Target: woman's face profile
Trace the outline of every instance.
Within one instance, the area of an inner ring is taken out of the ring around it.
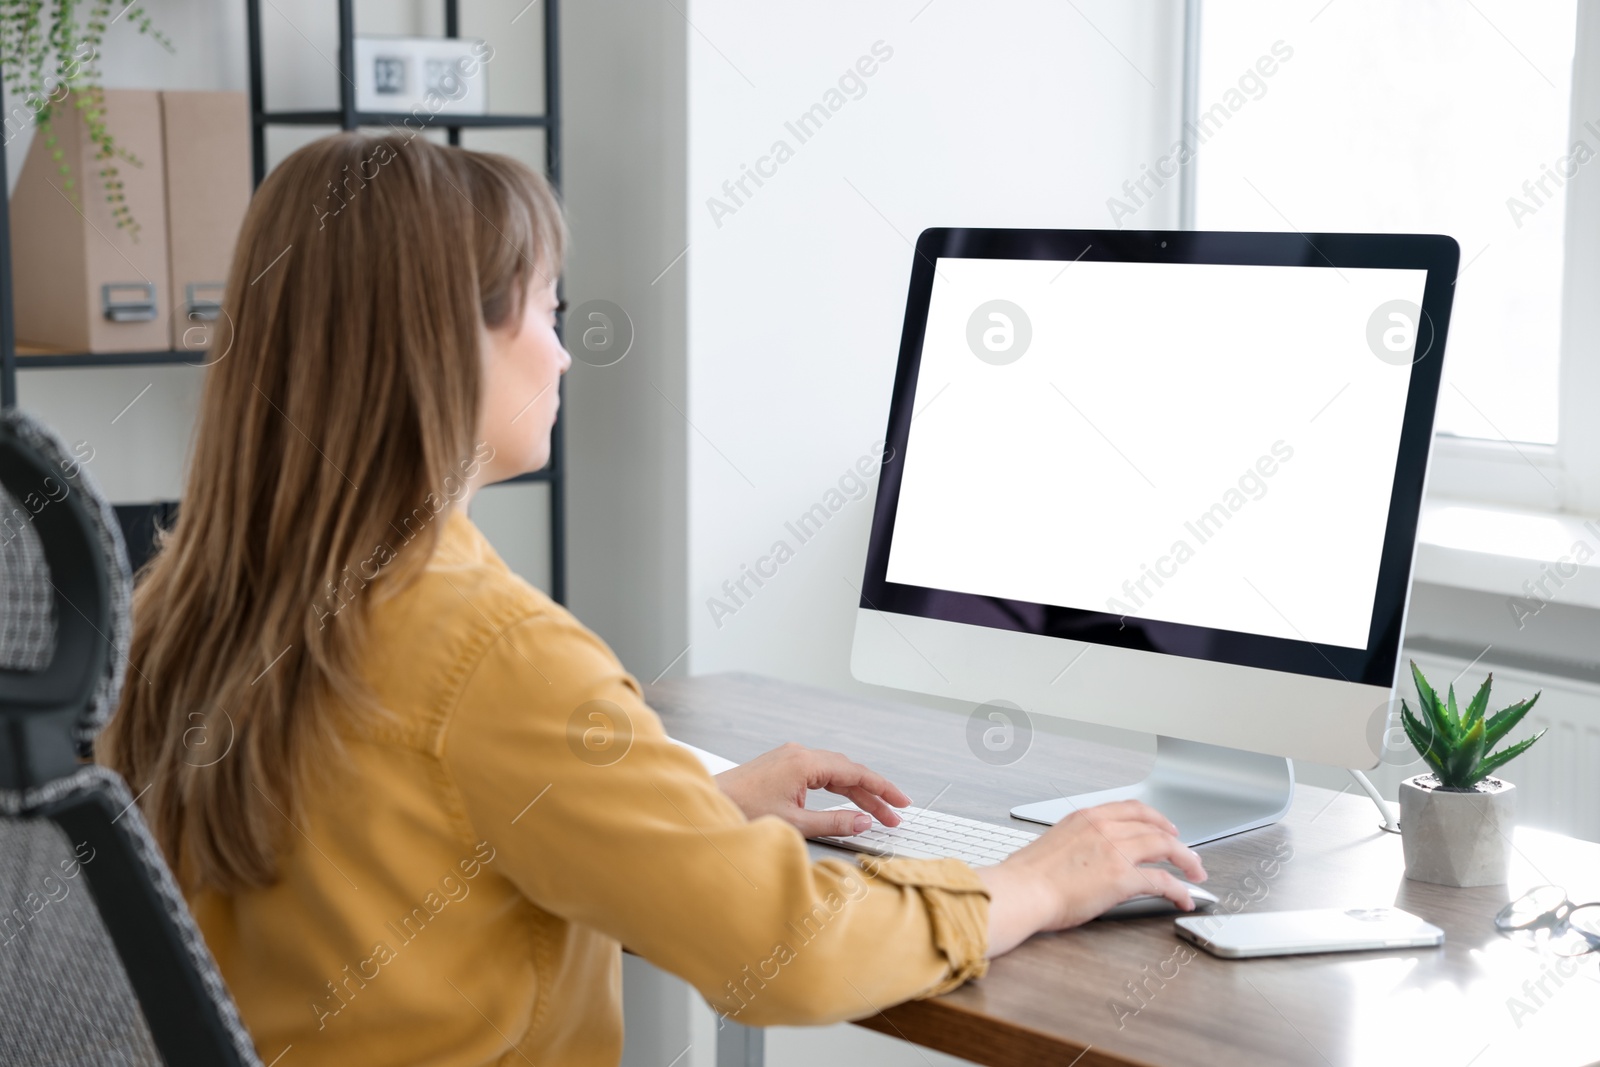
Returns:
[[[524,303],[522,317],[488,330],[484,362],[482,416],[478,439],[493,450],[493,457],[486,462],[484,482],[492,482],[542,468],[550,458],[550,432],[559,409],[559,380],[572,363],[555,330],[558,299],[554,281],[537,274]]]

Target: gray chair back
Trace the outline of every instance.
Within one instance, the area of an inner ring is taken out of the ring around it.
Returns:
[[[248,1033],[132,795],[119,775],[83,761],[103,723],[116,707],[128,658],[130,577],[115,516],[72,453],[44,426],[11,408],[0,412],[0,1064],[261,1067]]]

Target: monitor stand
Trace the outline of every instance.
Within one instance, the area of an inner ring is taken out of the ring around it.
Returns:
[[[1180,840],[1191,846],[1275,823],[1288,812],[1293,797],[1294,781],[1292,760],[1209,744],[1158,736],[1155,762],[1147,778],[1133,785],[1021,805],[1010,810],[1016,818],[1052,825],[1077,810],[1123,799],[1139,799],[1162,813],[1178,827]]]

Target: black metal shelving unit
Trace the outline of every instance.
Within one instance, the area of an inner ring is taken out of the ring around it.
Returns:
[[[205,359],[204,353],[174,350],[170,351],[144,351],[121,353],[57,353],[30,355],[18,358],[23,369],[74,367],[99,367],[177,365],[202,366]]]
[[[266,111],[260,0],[246,0],[253,181],[258,186],[266,172],[266,128],[275,125],[328,126],[347,130],[418,120],[412,113],[363,112],[356,109],[354,80],[354,0],[338,0],[339,40],[337,110]],[[442,115],[425,120],[425,127],[445,130],[450,144],[459,146],[463,129],[537,128],[545,131],[546,175],[559,191],[561,180],[561,148],[559,34],[559,0],[541,0],[543,23],[545,112],[538,114]],[[563,419],[558,418],[552,432],[551,462],[542,470],[511,480],[520,483],[549,484],[551,595],[559,602],[566,601],[565,470]],[[0,196],[0,407],[16,404],[18,359],[15,344],[8,197]],[[203,365],[205,354],[174,350],[122,353],[79,353],[28,355],[20,365],[28,369],[128,366]],[[459,0],[443,0],[446,38],[459,37]],[[0,176],[6,172],[5,143],[0,140]]]

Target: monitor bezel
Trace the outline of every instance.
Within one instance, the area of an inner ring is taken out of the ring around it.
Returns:
[[[1459,255],[1459,245],[1449,236],[1401,234],[1310,234],[1270,232],[931,228],[922,232],[916,245],[860,602],[861,608],[1385,687],[1392,686],[1400,648]],[[1366,647],[1360,649],[889,582],[886,577],[936,263],[941,258],[957,258],[1406,269],[1427,271],[1421,309],[1432,336],[1425,355],[1413,362]]]

